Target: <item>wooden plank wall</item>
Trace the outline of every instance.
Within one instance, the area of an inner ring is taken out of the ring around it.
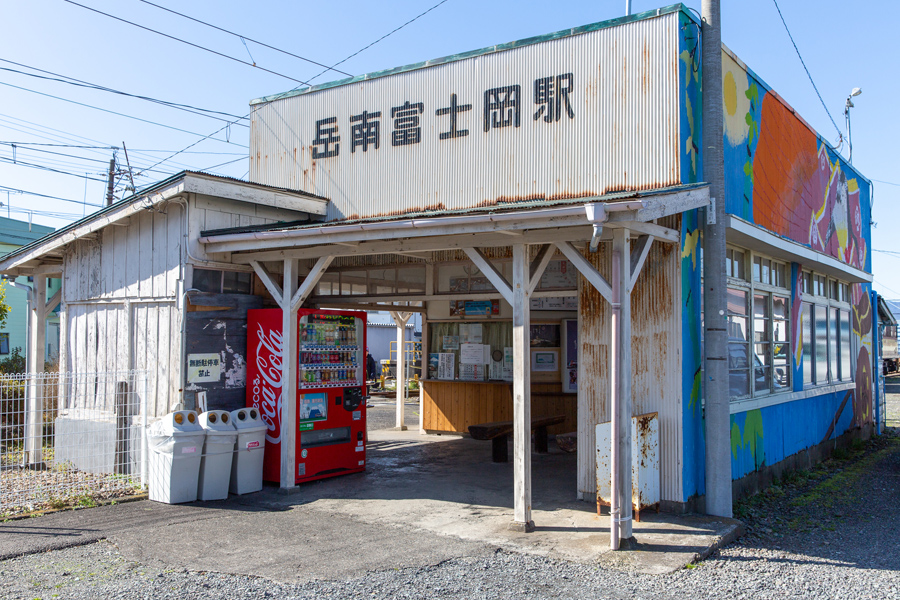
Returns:
[[[424,400],[423,404],[424,428],[430,432],[467,433],[469,425],[489,422],[513,420],[513,413],[511,385],[506,383],[423,381]],[[563,414],[567,417],[564,423],[548,428],[551,434],[565,433],[576,430],[577,424],[577,397],[573,394],[562,394],[560,382],[532,384],[532,414],[534,418]]]

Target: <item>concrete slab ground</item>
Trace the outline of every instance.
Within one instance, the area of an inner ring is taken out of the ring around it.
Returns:
[[[478,556],[501,549],[648,573],[666,573],[700,559],[739,536],[743,527],[737,520],[649,513],[635,526],[636,550],[609,552],[609,517],[596,515],[594,504],[575,501],[575,457],[552,448],[550,454],[533,456],[533,516],[537,531],[519,534],[506,528],[512,519],[512,463],[491,463],[491,444],[457,436],[420,435],[415,431],[374,431],[369,433],[368,472],[300,485],[294,494],[282,494],[275,488],[222,501],[172,506],[143,501],[78,511],[69,511],[0,524],[0,558],[110,539],[129,560],[162,567],[256,575],[280,581],[345,578],[375,569],[427,566],[458,556]]]

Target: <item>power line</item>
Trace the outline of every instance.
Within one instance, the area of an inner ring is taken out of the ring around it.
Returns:
[[[73,1],[75,0],[64,0],[65,2],[108,17],[113,19],[165,37],[205,51],[242,64],[259,69],[286,79],[306,85],[310,85],[308,83],[263,67],[211,49],[139,24],[110,14],[88,6]]]
[[[19,66],[53,76],[49,77],[0,66],[0,70],[11,72],[34,78],[61,83],[78,87],[97,90],[147,101],[194,114],[222,121],[228,120],[212,115],[217,114],[233,118],[241,118],[236,115],[219,111],[201,108],[190,105],[157,99],[152,97],[129,93],[49,71],[9,60],[0,58],[0,61]],[[240,124],[245,127],[248,125]]]
[[[102,159],[85,157],[64,153],[56,152],[39,148],[24,148],[29,152],[37,152],[60,156],[91,162],[96,162],[104,164],[108,164],[108,159]],[[16,146],[16,144],[5,142],[0,142],[0,145]],[[171,172],[161,171],[156,171],[167,175]]]
[[[243,157],[222,163],[200,170],[204,171],[210,171],[216,168],[227,165],[235,163],[249,158],[249,156]]]
[[[203,135],[198,133],[157,122],[110,110],[45,93],[0,81],[0,84],[17,89],[69,103],[124,117],[142,122],[193,135]],[[225,140],[216,139],[216,141],[244,147],[246,146]]]
[[[40,197],[62,201],[82,205],[91,206],[99,208],[103,208],[103,204],[96,204],[83,201],[73,200],[56,196],[43,194],[6,186],[0,185],[0,190]]]
[[[82,149],[121,150],[121,148],[117,146],[85,145],[59,144],[29,142],[15,141],[0,141],[0,144],[7,145],[13,145],[22,147],[29,146],[63,147],[67,148]],[[247,156],[246,153],[230,152],[198,151],[186,153],[191,154],[220,155]],[[135,149],[130,152],[160,153],[175,152],[172,150],[142,149]]]
[[[441,5],[449,0],[441,0],[441,1],[380,38],[323,71],[314,76],[310,81],[314,80],[329,70],[355,56],[400,30]],[[180,151],[174,153],[170,156],[152,165],[151,169],[165,162],[198,144],[204,140],[223,131],[228,125],[204,137]],[[299,88],[295,88],[286,93],[291,93]],[[70,3],[71,0],[64,0]],[[252,112],[245,115],[249,116]]]
[[[842,140],[842,133],[836,124],[835,121],[827,107],[806,65],[794,40],[778,5],[777,0],[773,0],[773,2],[797,54],[804,69],[822,105],[838,134],[839,140]]]
[[[223,32],[239,38],[293,57],[316,65],[352,77],[352,74],[338,69],[334,69],[325,64],[306,58],[267,44],[211,24],[201,20],[149,1],[150,0],[139,0],[142,2],[168,12]]]
[[[892,255],[898,257],[900,257],[900,251],[891,251],[887,250],[873,249],[874,252],[877,252]]]
[[[880,180],[874,179],[871,180],[873,181],[888,185],[900,187],[900,183],[897,183]]]
[[[85,174],[79,174],[60,170],[37,164],[18,161],[13,161],[13,159],[4,157],[0,157],[0,161],[6,162],[10,164],[38,169],[76,177],[88,179],[101,182],[105,182],[105,180],[89,176]]]

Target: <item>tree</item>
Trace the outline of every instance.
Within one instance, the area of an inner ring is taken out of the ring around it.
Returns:
[[[0,328],[5,328],[7,319],[11,309],[5,300],[6,288],[6,281],[0,281]]]

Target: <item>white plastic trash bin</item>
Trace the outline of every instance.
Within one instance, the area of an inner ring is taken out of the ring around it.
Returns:
[[[195,501],[197,497],[199,469],[205,436],[194,411],[177,411],[167,415],[150,427],[148,437],[150,476],[148,497],[152,500],[171,504]]]
[[[267,427],[261,419],[257,408],[251,407],[237,410],[231,412],[231,421],[238,432],[231,472],[231,482],[229,491],[234,494],[245,494],[262,490],[263,465],[265,438]]]
[[[198,484],[198,498],[203,501],[224,499],[228,497],[229,482],[231,474],[235,443],[237,435],[228,411],[214,410],[201,413],[199,418],[200,424],[206,434],[203,454],[200,465]]]

